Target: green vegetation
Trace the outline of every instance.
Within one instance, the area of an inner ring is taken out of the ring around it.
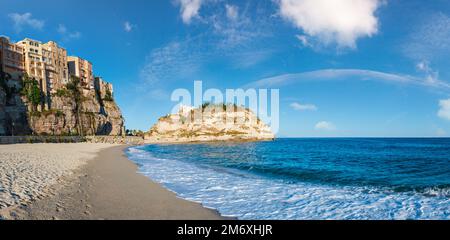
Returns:
[[[74,99],[77,104],[79,104],[81,101],[82,94],[81,93],[81,88],[80,83],[81,85],[81,81],[78,77],[74,76],[71,76],[71,81],[65,85],[68,92],[68,95]]]
[[[33,111],[28,114],[32,117],[43,117],[41,116],[47,117],[51,115],[55,115],[57,117],[62,117],[66,115],[60,110],[50,109],[52,110],[46,110],[39,112],[41,111]]]
[[[42,103],[42,99],[43,97],[40,90],[38,81],[34,78],[30,78],[26,73],[22,78],[22,89],[20,92],[22,96],[26,97],[28,101],[32,104],[33,108],[36,109],[38,105]]]
[[[191,138],[199,136],[197,133],[191,131],[183,130],[180,132],[179,132],[178,136],[182,138]]]
[[[158,121],[165,121],[170,119],[171,116],[172,115],[168,114],[164,116],[159,118]]]
[[[58,117],[62,117],[66,115],[61,111],[59,110],[56,110],[55,116]]]
[[[67,89],[63,88],[64,89],[57,89],[57,91],[54,95],[54,96],[61,97],[70,97],[70,93]]]
[[[68,91],[70,96],[75,102],[76,121],[77,123],[77,132],[81,134],[82,137],[83,133],[83,127],[81,123],[80,111],[82,99],[81,82],[79,78],[75,76],[71,76],[71,80],[70,82],[66,84],[66,88]]]
[[[201,107],[203,111],[210,106],[211,106],[211,103],[210,102],[207,102],[203,103]]]
[[[245,133],[244,132],[229,130],[231,131],[226,132],[227,135],[235,136],[244,135]]]
[[[106,90],[105,97],[102,99],[105,101],[113,102],[114,101],[113,96],[110,90],[108,90],[110,89]]]
[[[10,94],[11,96],[10,89],[7,84],[8,79],[9,81],[9,76],[5,73],[2,71],[0,71],[0,89],[4,89],[3,90],[6,94],[7,98],[9,98]]]
[[[206,108],[222,108],[223,111],[226,111],[228,107],[233,107],[235,113],[238,109],[239,108],[237,104],[224,104],[226,103],[213,104],[209,102],[206,102],[202,104],[201,108],[203,112],[204,112]]]
[[[129,136],[144,137],[145,133],[143,131],[139,130],[133,130],[127,129],[126,131],[126,135]]]

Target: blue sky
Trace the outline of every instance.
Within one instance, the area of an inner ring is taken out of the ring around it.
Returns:
[[[127,128],[147,130],[159,117],[168,113],[176,103],[170,101],[170,93],[177,88],[192,89],[194,80],[202,80],[205,88],[235,88],[243,86],[280,89],[280,131],[278,135],[282,137],[371,136],[379,137],[450,136],[450,34],[450,3],[445,0],[424,1],[420,0],[250,0],[246,1],[206,0],[178,0],[156,1],[138,0],[54,1],[0,0],[0,34],[8,36],[15,41],[28,37],[42,41],[56,40],[73,55],[78,55],[91,61],[96,75],[102,76],[115,85],[115,96],[125,116]]]

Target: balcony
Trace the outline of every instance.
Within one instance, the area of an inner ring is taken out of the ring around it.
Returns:
[[[51,71],[53,71],[54,73],[55,69],[52,65],[45,65],[45,69]]]

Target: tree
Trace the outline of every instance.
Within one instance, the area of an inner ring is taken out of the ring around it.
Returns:
[[[75,102],[75,106],[76,118],[78,132],[82,137],[83,135],[83,126],[81,123],[80,111],[82,95],[81,88],[80,83],[81,85],[81,80],[77,77],[72,75],[71,77],[71,81],[65,85],[69,93],[70,97],[72,97]]]
[[[33,109],[34,110],[36,110],[37,106],[42,103],[42,95],[41,91],[39,87],[39,84],[37,80],[33,78],[31,78],[25,73],[22,78],[22,86],[21,95],[27,98],[28,102],[32,103]]]
[[[3,89],[6,94],[6,98],[8,99],[11,98],[12,95],[14,91],[7,85],[7,83],[11,78],[12,77],[8,74],[4,72],[0,69],[0,89]]]
[[[144,137],[145,133],[141,130],[133,130],[127,129],[126,131],[126,135],[128,136],[143,137]]]
[[[71,78],[70,82],[66,84],[66,87],[69,92],[70,97],[72,97],[75,101],[76,103],[80,103],[81,99],[81,80],[77,77],[72,75]]]

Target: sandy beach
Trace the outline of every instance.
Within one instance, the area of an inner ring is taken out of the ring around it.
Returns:
[[[55,220],[76,219],[100,220],[131,219],[196,220],[223,219],[216,211],[204,208],[199,204],[177,198],[175,194],[137,173],[137,166],[126,158],[123,151],[126,147],[122,145],[96,144],[23,144],[19,145],[0,145],[0,219],[30,219]]]

